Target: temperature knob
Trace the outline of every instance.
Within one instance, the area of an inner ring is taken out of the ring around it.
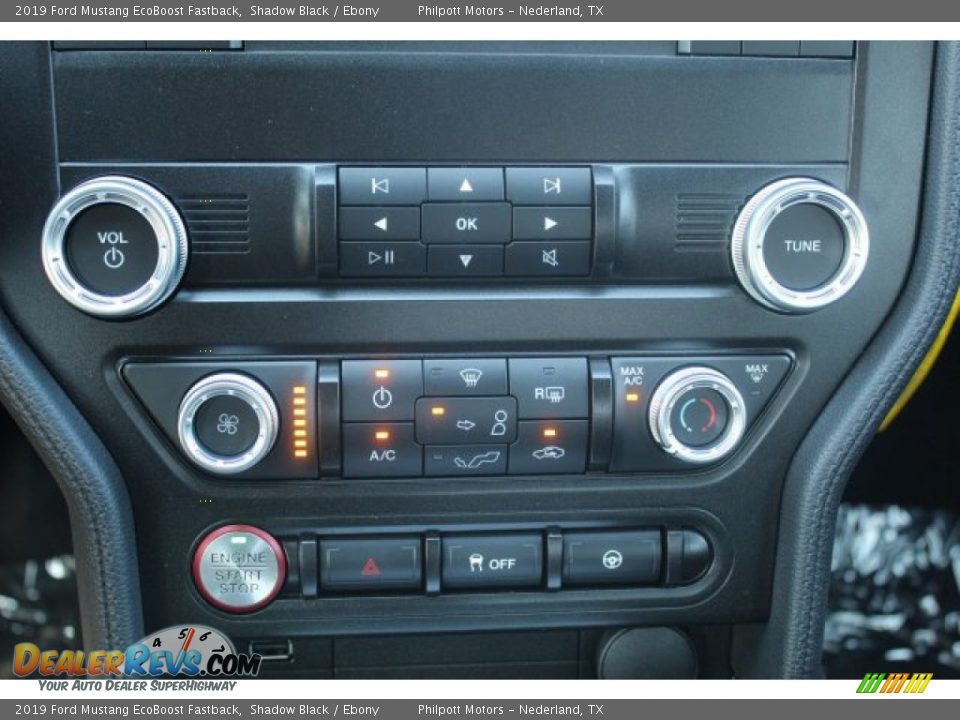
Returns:
[[[768,185],[751,198],[740,213],[735,223],[731,244],[732,261],[738,278],[746,291],[761,304],[776,310],[795,313],[810,312],[840,299],[852,289],[864,271],[869,251],[869,234],[865,219],[852,199],[832,186],[809,178],[788,178]]]
[[[654,391],[649,408],[649,425],[653,437],[665,452],[689,463],[710,463],[721,459],[733,451],[744,435],[746,424],[746,415],[743,397],[728,377],[712,368],[695,366],[680,369],[667,376]]]
[[[120,176],[107,176],[84,182],[65,194],[50,212],[43,231],[42,258],[46,275],[56,291],[73,306],[91,315],[116,318],[136,316],[149,311],[167,299],[177,288],[185,270],[188,252],[187,235],[183,222],[174,206],[162,193],[142,181]]]
[[[270,452],[277,438],[279,421],[277,407],[273,398],[265,387],[248,376],[235,373],[218,373],[200,380],[186,393],[179,407],[177,428],[181,448],[194,463],[211,473],[225,475],[240,473],[255,466]]]

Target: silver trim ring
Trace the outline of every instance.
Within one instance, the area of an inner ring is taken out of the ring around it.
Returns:
[[[123,176],[106,176],[82,183],[64,195],[51,211],[44,226],[42,238],[42,255],[44,270],[55,290],[71,305],[91,315],[102,317],[126,317],[142,314],[157,306],[173,293],[183,276],[188,257],[188,241],[185,226],[176,208],[162,193],[144,182]],[[66,235],[71,222],[83,211],[93,206],[107,203],[124,205],[137,211],[146,219],[154,231],[158,248],[158,260],[152,275],[142,286],[122,296],[103,295],[83,286],[67,262]]]
[[[746,427],[746,411],[743,397],[731,380],[725,375],[711,368],[700,366],[693,366],[680,369],[672,373],[660,382],[651,399],[648,418],[650,429],[655,440],[665,452],[687,462],[701,464],[718,461],[733,451],[743,437]],[[719,393],[727,403],[729,414],[727,426],[717,441],[706,447],[692,447],[684,444],[676,436],[672,429],[670,419],[677,402],[684,393],[697,388],[709,388]]]
[[[734,227],[731,244],[731,255],[736,274],[744,289],[761,304],[776,310],[792,312],[810,312],[838,300],[850,291],[862,275],[869,255],[869,232],[865,218],[853,200],[844,193],[825,183],[809,178],[788,178],[768,185],[753,196],[739,214]],[[840,221],[844,234],[844,251],[839,268],[830,279],[818,287],[808,290],[796,290],[783,286],[773,277],[763,257],[763,249],[766,233],[773,220],[786,209],[799,204],[814,204],[829,210]]]
[[[199,381],[191,387],[182,400],[178,411],[177,428],[180,445],[188,457],[200,467],[214,474],[225,475],[240,473],[253,467],[263,459],[273,448],[278,434],[279,418],[276,405],[271,395],[263,385],[249,377],[234,373],[217,373]],[[240,455],[232,456],[222,456],[209,451],[197,438],[194,423],[196,413],[206,401],[221,395],[231,395],[243,400],[248,404],[257,416],[259,427],[257,438],[252,446]]]

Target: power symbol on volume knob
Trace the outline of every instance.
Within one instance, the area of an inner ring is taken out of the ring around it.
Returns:
[[[118,269],[123,266],[125,260],[125,256],[119,248],[112,246],[104,253],[104,264],[111,269]]]

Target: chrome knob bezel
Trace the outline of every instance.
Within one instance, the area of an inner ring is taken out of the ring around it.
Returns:
[[[42,261],[47,278],[60,296],[77,309],[94,316],[108,318],[132,317],[146,313],[165,301],[178,287],[186,268],[188,253],[188,240],[185,226],[176,208],[163,194],[147,183],[123,176],[105,176],[81,183],[63,196],[49,213],[42,233]],[[83,211],[100,204],[119,204],[131,208],[142,215],[154,231],[158,249],[157,263],[149,279],[137,289],[123,295],[109,295],[95,292],[82,284],[71,268],[67,259],[66,236],[71,223]]]
[[[275,444],[279,430],[279,416],[276,404],[270,392],[257,381],[247,376],[236,373],[216,373],[200,380],[191,387],[182,400],[178,410],[177,425],[178,438],[182,449],[189,459],[204,470],[219,475],[230,475],[240,473],[255,466],[269,454]],[[196,413],[206,401],[221,395],[230,395],[245,401],[251,408],[257,417],[259,425],[257,438],[248,450],[235,456],[223,456],[212,452],[203,446],[196,434],[195,423]]]
[[[782,312],[807,313],[824,307],[838,300],[850,292],[864,272],[869,254],[870,239],[866,220],[854,201],[843,192],[825,183],[811,178],[797,177],[780,180],[767,186],[752,197],[738,215],[731,238],[731,257],[736,274],[742,286],[756,300],[765,306]],[[767,230],[780,213],[799,204],[814,204],[831,212],[841,224],[844,236],[844,250],[839,267],[827,281],[812,289],[798,290],[786,287],[775,279],[764,258],[763,250]]]
[[[663,379],[656,388],[650,402],[648,414],[649,426],[654,439],[665,452],[688,463],[703,464],[717,462],[733,452],[743,438],[746,428],[746,408],[742,395],[730,379],[719,371],[703,366],[693,366],[676,370]],[[729,415],[727,426],[719,439],[705,447],[695,447],[684,444],[675,434],[671,425],[671,418],[677,402],[686,392],[700,388],[709,388],[719,393],[727,403]]]

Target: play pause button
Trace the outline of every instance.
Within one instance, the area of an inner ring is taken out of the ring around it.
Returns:
[[[428,248],[428,274],[436,276],[497,276],[503,274],[503,248],[499,246],[483,245],[440,245],[433,245]]]
[[[422,276],[426,268],[426,248],[418,242],[341,242],[340,247],[340,273],[346,277],[411,277]]]

